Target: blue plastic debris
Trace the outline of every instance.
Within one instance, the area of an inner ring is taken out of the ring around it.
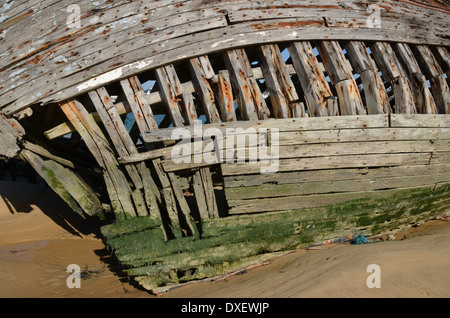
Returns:
[[[361,235],[354,236],[352,242],[352,244],[364,244],[371,243],[363,234],[359,234]]]

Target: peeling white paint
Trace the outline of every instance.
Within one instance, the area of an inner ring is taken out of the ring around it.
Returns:
[[[135,63],[134,67],[138,69],[141,69],[146,67],[153,63],[153,60],[149,60],[151,61],[143,61],[135,62],[134,65]]]
[[[17,75],[21,74],[24,70],[25,72],[25,68],[21,68],[23,69],[19,69],[13,72],[9,75],[10,78]]]
[[[223,43],[228,43],[226,42],[234,41],[234,38],[231,38],[229,39],[217,42],[211,45],[211,48],[214,48]]]
[[[105,84],[109,82],[111,82],[119,78],[123,74],[122,69],[123,68],[119,68],[108,72],[98,76],[83,83],[77,86],[77,90],[80,92],[85,90],[91,87],[93,87]]]
[[[61,55],[57,56],[51,61],[54,63],[67,63],[68,61],[68,60],[65,56]]]

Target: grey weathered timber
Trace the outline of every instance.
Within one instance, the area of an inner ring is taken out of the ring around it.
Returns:
[[[246,134],[253,132],[252,128],[258,131],[260,129],[278,129],[280,132],[287,131],[320,130],[325,129],[342,129],[349,128],[353,129],[364,128],[374,128],[389,127],[389,122],[388,115],[371,115],[369,116],[351,116],[327,118],[309,118],[275,119],[270,119],[262,121],[250,121],[230,122],[225,125],[221,124],[204,124],[202,127],[203,131],[207,129],[219,129],[225,136],[228,129],[235,133]],[[153,142],[173,140],[172,133],[177,128],[167,128],[165,129],[151,130],[143,133],[143,137],[146,142]],[[195,126],[186,126],[185,129],[189,132],[191,136],[195,136]],[[179,135],[176,139],[182,139]],[[240,133],[239,129],[244,129]]]
[[[381,178],[397,177],[418,176],[437,175],[447,173],[450,166],[449,164],[437,164],[433,165],[421,165],[409,166],[383,167],[375,169],[363,168],[334,169],[328,170],[317,170],[289,172],[274,174],[265,174],[243,175],[224,177],[224,188],[241,188],[268,185],[296,184],[314,182],[324,182],[332,180],[339,181],[345,181],[350,183],[354,180],[375,180]]]
[[[245,120],[261,120],[270,118],[270,112],[267,106],[258,84],[255,78],[251,67],[250,62],[244,49],[238,49],[234,50],[231,50],[224,53],[224,58],[231,77],[233,86],[236,92],[238,104],[240,110],[241,118]]]
[[[450,114],[450,90],[447,81],[445,80],[444,73],[439,64],[437,60],[434,56],[431,51],[427,46],[422,45],[414,46],[414,51],[421,67],[425,75],[427,76],[431,83],[431,89],[434,94],[437,107],[440,113],[446,114]]]
[[[164,67],[156,69],[156,73],[158,82],[167,110],[167,112],[171,119],[173,125],[177,127],[184,126],[184,120],[182,116],[181,110],[176,94],[176,88],[172,84],[172,82],[166,69],[170,67]]]
[[[431,159],[431,153],[401,153],[397,154],[381,154],[359,155],[349,155],[345,157],[345,161],[341,156],[313,157],[309,158],[279,159],[278,172],[308,170],[313,170],[349,168],[376,167],[396,166],[407,165],[421,165],[428,164]],[[249,164],[240,163],[228,164],[222,164],[222,174],[225,176],[249,174],[260,174],[262,168],[270,166],[271,162],[267,161],[260,161],[260,162]]]
[[[344,193],[318,194],[317,195],[291,196],[287,201],[285,197],[281,197],[247,200],[229,201],[230,208],[229,215],[252,213],[284,211],[299,209],[304,209],[329,205],[351,200],[366,198],[381,198],[402,189],[409,189],[409,187],[405,187],[400,189],[379,190]],[[435,183],[433,183],[420,187],[431,189],[435,187]]]
[[[115,155],[112,151],[108,141],[101,130],[86,110],[82,104],[76,101],[70,101],[59,105],[71,123],[82,137],[97,162],[102,169],[108,193],[112,201],[112,208],[116,216],[120,219],[129,216],[133,217],[136,215],[131,196],[131,189],[124,174],[120,169]]]
[[[359,115],[366,114],[356,83],[353,77],[351,65],[345,57],[343,53],[342,49],[337,41],[320,41],[318,47],[319,53],[322,58],[325,68],[330,76],[331,82],[335,87],[338,95],[341,115]]]
[[[282,58],[281,53],[277,45],[267,45],[259,47],[259,52],[262,57],[262,64],[261,65],[270,95],[270,97],[274,118],[288,118],[290,114],[288,106],[290,102],[285,94],[287,92],[282,90],[281,83],[286,81],[279,82],[278,75],[288,77],[291,85],[291,89],[293,89],[296,95],[295,89],[287,74],[286,68],[284,66],[284,62]],[[298,95],[293,98],[298,101]]]
[[[428,87],[427,81],[425,77],[422,73],[419,65],[411,49],[407,44],[401,43],[396,43],[392,45],[398,57],[402,62],[407,71],[408,77],[409,82],[411,83],[412,89],[415,99],[416,106],[419,113],[433,114],[437,114],[438,112],[435,101]]]
[[[309,42],[293,42],[288,48],[295,69],[297,74],[301,74],[299,77],[302,89],[306,98],[309,117],[317,117],[328,116],[329,114],[327,99],[333,96],[327,81],[322,71],[319,66],[317,59]]]
[[[190,209],[187,203],[186,199],[182,190],[181,185],[177,177],[174,173],[168,173],[168,177],[171,183],[174,195],[183,214],[186,222],[188,226],[191,233],[186,233],[186,236],[193,235],[199,237],[199,232],[196,225],[194,220],[190,213]]]
[[[14,119],[7,119],[4,115],[0,113],[0,157],[12,158],[17,156],[21,149],[18,145],[24,134],[25,133],[18,122]]]
[[[428,115],[416,114],[418,115],[413,114],[409,115],[402,115],[392,114],[390,117],[390,123],[391,127],[435,127],[450,128],[450,118],[446,115],[440,114],[434,115],[432,114]]]
[[[189,60],[189,64],[193,79],[194,87],[196,87],[199,94],[205,115],[208,122],[213,123],[221,122],[219,113],[215,103],[214,93],[208,80],[208,76],[209,77],[205,71],[205,69],[212,71],[212,70],[208,68],[209,64],[205,65],[205,61],[202,62],[200,58],[194,58]],[[202,60],[207,60],[207,57],[203,57]]]
[[[211,175],[209,168],[201,168],[193,174],[192,184],[200,215],[203,218],[214,218],[219,217],[217,205],[215,197]]]
[[[223,70],[219,71],[218,78],[218,100],[221,117],[222,121],[229,122],[236,121],[236,116],[234,100],[229,72]]]
[[[409,114],[413,114],[417,112],[416,108],[410,87],[406,77],[405,71],[399,61],[394,51],[389,43],[374,42],[370,46],[373,54],[378,66],[386,80],[390,81],[393,87],[395,102],[395,113]]]
[[[393,124],[395,128],[375,129],[341,129],[304,131],[296,132],[280,132],[278,143],[280,145],[315,144],[324,143],[347,142],[378,141],[386,141],[399,140],[397,141],[441,140],[450,139],[450,128],[444,128],[422,127],[416,128],[414,122],[410,121],[410,127],[395,127],[398,125],[409,125],[404,121],[398,121],[396,118]]]
[[[146,98],[142,89],[141,88],[141,84],[136,76],[123,80],[120,83],[129,104],[132,111],[137,124],[140,130],[147,130],[151,128],[157,128],[157,124],[152,111],[150,104]]]
[[[283,197],[287,200],[292,196],[333,193],[358,192],[362,190],[369,191],[421,186],[425,184],[431,184],[449,181],[450,176],[449,171],[438,174],[432,175],[398,176],[398,177],[371,178],[348,181],[349,180],[339,180],[314,181],[303,183],[282,184],[282,185],[272,184],[242,188],[226,188],[225,193],[227,200],[233,201],[242,200],[242,205],[247,200],[267,198],[269,192],[271,197]]]
[[[391,113],[391,109],[389,103],[389,99],[384,86],[377,67],[367,50],[366,46],[363,42],[355,41],[349,41],[345,46],[349,60],[355,72],[359,73],[362,81],[367,109],[368,114],[376,114]]]
[[[55,8],[67,8],[68,2],[60,0],[51,6],[35,8],[34,12],[22,16],[17,20],[5,15],[6,26],[0,36],[6,37],[8,50],[1,57],[3,68],[13,74],[4,89],[11,92],[0,104],[5,105],[17,100],[8,109],[9,114],[15,113],[37,101],[60,101],[105,85],[112,79],[107,74],[112,65],[118,66],[115,80],[122,79],[141,71],[169,64],[183,56],[202,55],[238,46],[267,43],[276,39],[280,41],[295,41],[325,39],[353,39],[377,41],[387,40],[444,46],[449,44],[444,35],[449,24],[444,18],[446,9],[420,6],[415,3],[390,3],[390,10],[382,11],[382,28],[367,28],[366,22],[368,15],[367,8],[357,1],[348,1],[344,4],[329,3],[329,9],[320,8],[317,4],[309,3],[301,10],[295,7],[296,3],[279,2],[272,15],[266,8],[272,4],[265,1],[256,4],[243,0],[238,4],[228,1],[211,4],[203,8],[197,4],[182,1],[178,3],[165,1],[142,6],[132,2],[120,5],[100,2],[92,11],[92,4],[80,1],[80,7],[85,13],[80,20],[82,28],[75,30],[67,27],[67,14],[55,15]],[[42,28],[51,31],[43,32],[38,28],[23,35],[24,26],[29,25],[30,19],[42,22]],[[249,16],[249,20],[232,20],[236,15]],[[9,39],[18,40],[18,44],[10,45]],[[24,70],[32,67],[33,71],[27,75]],[[97,77],[96,85],[89,80]],[[242,11],[242,5],[250,9]],[[271,15],[267,20],[263,14]],[[229,22],[224,16],[227,11]],[[251,10],[257,14],[252,17]],[[30,92],[22,97],[24,91]],[[80,81],[86,85],[80,87]],[[429,24],[430,18],[434,24]]]

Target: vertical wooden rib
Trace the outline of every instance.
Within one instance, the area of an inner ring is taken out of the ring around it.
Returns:
[[[335,87],[338,95],[341,115],[361,115],[366,114],[358,88],[358,87],[354,79],[351,67],[344,55],[342,49],[337,41],[320,41],[318,44],[318,49],[325,67],[332,83]]]
[[[237,99],[241,117],[244,120],[262,120],[270,118],[270,112],[260,90],[259,86],[253,74],[250,63],[244,49],[237,49],[233,50],[229,50],[224,53],[224,59],[231,78],[232,84],[237,95]]]
[[[450,90],[443,71],[433,54],[428,46],[420,45],[416,45],[413,50],[416,56],[421,68],[430,81],[431,85],[431,90],[435,98],[435,100],[439,113],[450,114]]]
[[[204,69],[210,69],[208,59],[208,65],[205,65],[207,57],[202,57],[203,63],[201,62],[200,58],[196,58],[190,59],[189,64],[192,76],[192,80],[196,89],[197,93],[199,94],[200,98],[206,118],[209,123],[217,123],[221,122],[219,113],[216,106],[215,101],[214,92],[208,80],[208,77]]]
[[[150,127],[157,128],[157,124],[153,114],[152,110],[148,101],[144,95],[144,91],[137,88],[141,86],[138,78],[136,76],[128,79],[125,79],[120,82],[122,89],[129,104],[136,121],[137,126],[142,130],[146,130],[150,128]]]
[[[261,56],[261,68],[268,88],[270,92],[270,97],[273,110],[273,114],[275,118],[303,117],[305,112],[302,108],[303,104],[299,102],[299,98],[289,74],[278,45],[264,45],[259,47],[259,52]]]
[[[413,92],[418,113],[437,114],[437,108],[433,97],[428,86],[426,78],[422,73],[419,65],[411,49],[407,44],[399,43],[394,43],[393,46],[396,53],[400,61],[402,61],[407,73],[408,77],[410,83],[413,88]]]
[[[214,191],[211,173],[210,169],[206,167],[207,168],[200,168],[193,176],[193,187],[200,215],[203,218],[218,218],[219,216],[217,204]]]
[[[322,71],[319,66],[319,63],[309,42],[294,42],[288,46],[288,48],[294,68],[299,78],[302,89],[306,99],[309,116],[314,117],[329,116],[328,103],[328,99],[333,96],[327,81]]]
[[[184,126],[184,122],[178,101],[177,96],[176,87],[173,86],[170,78],[168,72],[170,73],[171,71],[170,67],[167,66],[156,69],[157,82],[160,88],[160,93],[162,94],[162,98],[165,102],[166,108],[169,116],[174,127],[179,127]]]
[[[410,114],[417,113],[412,92],[406,77],[405,72],[400,64],[394,51],[389,43],[381,42],[375,42],[370,45],[370,47],[377,64],[386,80],[390,82],[393,88],[395,101],[395,113]]]
[[[345,46],[349,60],[355,72],[360,74],[361,80],[363,86],[368,114],[387,114],[391,113],[391,110],[387,93],[377,67],[367,50],[366,46],[363,42],[355,41],[349,41]]]
[[[222,122],[232,122],[237,120],[236,116],[234,100],[231,83],[230,79],[229,72],[225,70],[221,70],[218,74],[218,99],[219,107],[221,115]]]
[[[105,88],[100,88],[100,89],[90,92],[89,95],[93,103],[116,150],[121,157],[138,153],[137,149],[128,133],[124,124]],[[140,204],[138,202],[145,202],[140,191],[144,190],[143,175],[150,175],[148,170],[142,162],[136,165],[125,165],[125,168],[138,191],[133,191],[132,195],[135,201],[136,209],[139,216],[148,215],[147,205],[150,209],[151,205],[156,205],[156,201],[153,200],[153,196],[147,196],[147,200],[149,200],[146,205]],[[150,191],[150,189],[146,189],[144,192]]]
[[[60,107],[76,130],[81,136],[92,154],[102,169],[104,178],[109,196],[111,200],[112,207],[117,219],[122,219],[125,217],[132,217],[136,216],[136,212],[134,206],[131,196],[132,191],[124,174],[120,169],[115,155],[112,151],[111,146],[94,120],[87,111],[82,104],[74,100],[60,103]]]

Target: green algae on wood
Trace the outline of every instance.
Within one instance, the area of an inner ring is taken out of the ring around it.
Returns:
[[[202,237],[187,237],[166,241],[158,222],[146,217],[142,217],[123,221],[102,227],[102,232],[106,239],[106,244],[111,248],[129,276],[134,278],[146,288],[150,288],[223,274],[231,270],[251,264],[256,259],[261,260],[273,253],[295,249],[311,243],[346,235],[361,233],[365,235],[374,235],[437,216],[450,208],[450,183],[441,186],[409,189],[394,192],[384,197],[366,197],[335,204],[314,208],[271,213],[242,215],[211,219],[202,219]]]

